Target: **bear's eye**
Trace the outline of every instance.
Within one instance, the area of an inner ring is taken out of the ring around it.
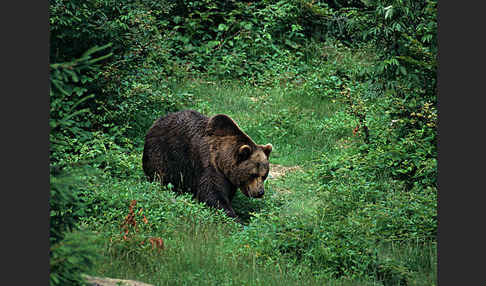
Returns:
[[[255,179],[259,177],[259,175],[257,174],[251,174],[251,176],[250,174],[251,178]]]

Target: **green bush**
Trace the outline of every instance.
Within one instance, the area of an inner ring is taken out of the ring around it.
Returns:
[[[99,252],[100,250],[95,236],[89,233],[79,232],[66,232],[63,239],[51,246],[50,253],[50,285],[86,285],[83,274],[91,271],[97,259],[101,259]]]
[[[83,202],[80,196],[79,184],[80,184],[79,178],[80,172],[68,174],[52,174],[50,182],[51,189],[50,202],[50,232],[49,236],[50,248],[50,280],[52,285],[84,285],[82,275],[90,270],[94,264],[96,259],[101,258],[98,254],[99,250],[94,242],[96,238],[93,234],[78,229],[77,224],[80,218],[86,215]]]
[[[80,200],[74,187],[75,179],[74,177],[56,176],[51,175],[50,182],[51,189],[50,196],[50,243],[56,243],[62,239],[64,233],[72,230],[76,223],[76,219],[83,215],[83,208]]]
[[[101,57],[93,58],[93,55],[111,46],[111,43],[101,47],[94,47],[86,51],[81,57],[68,62],[51,64],[51,74],[50,79],[51,83],[50,96],[50,112],[49,125],[50,123],[51,161],[52,164],[57,164],[64,154],[72,153],[78,151],[77,147],[89,141],[91,137],[89,130],[94,128],[93,122],[86,120],[90,111],[89,105],[95,96],[94,94],[86,94],[89,92],[86,86],[90,83],[96,80],[97,67],[96,63],[110,57],[113,53],[109,53]]]
[[[156,118],[168,112],[180,109],[191,100],[187,95],[174,93],[171,89],[172,84],[180,73],[179,64],[172,59],[164,38],[166,13],[174,6],[158,1],[116,2],[105,0],[92,1],[61,0],[50,2],[51,64],[51,115],[50,119],[51,131],[50,137],[52,162],[58,164],[65,159],[66,154],[79,154],[80,150],[94,139],[93,133],[102,132],[107,144],[112,142],[121,147],[127,147],[127,137],[140,139]]]
[[[311,198],[298,203],[302,198],[294,198],[295,209],[288,209],[288,205],[274,205],[263,212],[254,214],[248,227],[242,232],[234,233],[233,238],[238,251],[242,253],[254,252],[265,261],[274,261],[284,258],[298,265],[304,265],[328,278],[381,279],[379,280],[409,279],[404,273],[418,272],[416,264],[404,264],[393,255],[387,261],[375,247],[381,243],[417,243],[416,248],[420,248],[434,240],[437,233],[437,194],[435,189],[404,192],[398,183],[392,180],[378,179],[360,167],[358,157],[347,153],[348,163],[334,164],[323,158],[323,173],[316,178],[328,178],[321,184],[316,184],[317,189],[311,189],[301,196]],[[396,274],[393,265],[398,263],[401,270]]]

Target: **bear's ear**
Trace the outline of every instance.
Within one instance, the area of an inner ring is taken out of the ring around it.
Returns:
[[[219,114],[214,116],[209,119],[206,129],[207,135],[212,136],[228,136],[237,135],[241,133],[241,131],[235,122],[228,116],[223,114]]]
[[[238,152],[238,156],[241,161],[248,159],[250,157],[252,150],[251,152],[251,147],[248,145],[243,145],[239,147]]]
[[[268,158],[273,148],[272,144],[268,144],[264,146],[263,147],[263,151],[266,155]]]

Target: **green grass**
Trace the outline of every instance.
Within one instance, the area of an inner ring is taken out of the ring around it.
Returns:
[[[225,248],[224,231],[217,226],[211,224],[199,226],[189,224],[185,227],[181,227],[175,236],[165,242],[166,250],[160,253],[141,252],[136,256],[132,256],[119,260],[111,261],[103,275],[125,278],[136,278],[155,285],[278,285],[283,275],[281,268],[275,265],[261,266],[257,264],[255,256],[236,257],[222,253]],[[298,286],[298,281],[294,277],[293,284]]]
[[[232,285],[274,285],[281,284],[283,275],[290,285],[300,285],[302,277],[296,273],[283,261],[277,264],[261,265],[257,258],[259,254],[251,253],[243,257],[237,257],[225,253],[230,233],[221,224],[205,222],[198,214],[195,222],[169,214],[156,203],[161,200],[161,194],[167,195],[166,191],[160,190],[155,186],[139,181],[143,174],[137,171],[133,177],[125,180],[117,179],[93,183],[98,189],[95,194],[89,194],[106,203],[106,210],[100,214],[102,218],[87,220],[94,230],[105,232],[107,261],[103,261],[92,274],[112,277],[136,279],[157,285],[209,285],[213,284]],[[285,95],[285,90],[278,88],[272,89],[267,92],[248,86],[239,87],[234,84],[223,86],[217,86],[192,82],[180,87],[179,92],[191,92],[198,101],[194,109],[209,115],[224,113],[230,115],[259,144],[271,143],[275,146],[270,162],[287,165],[307,165],[330,143],[327,137],[313,135],[320,132],[321,127],[320,118],[331,115],[336,108],[331,102],[316,98],[313,104],[306,100],[297,100]],[[132,250],[138,245],[123,245],[124,241],[108,243],[110,237],[115,235],[122,218],[128,213],[128,201],[136,199],[138,204],[144,207],[148,220],[170,225],[145,232],[145,237],[164,237],[166,249],[162,255],[155,255],[149,251]],[[282,184],[286,184],[286,189],[296,193],[302,186],[300,177],[290,173],[291,183],[287,185],[286,179],[268,182],[266,197],[273,197],[272,204],[283,204]],[[265,200],[255,200],[249,199],[238,193],[234,201],[235,208],[242,218],[248,220],[251,212],[265,212]],[[135,160],[140,159],[131,155],[132,164],[140,165]],[[309,283],[319,282],[309,275]],[[126,207],[116,209],[123,201]],[[164,221],[159,218],[169,216]]]
[[[308,97],[301,94],[297,88],[274,87],[263,90],[249,85],[242,86],[237,83],[230,83],[219,85],[192,82],[180,87],[184,90],[190,90],[199,101],[193,108],[209,116],[220,113],[228,114],[236,121],[245,132],[259,144],[272,143],[274,148],[271,157],[271,162],[277,164],[306,166],[322,152],[327,150],[338,138],[327,133],[322,127],[322,120],[332,115],[335,111],[344,108],[338,103],[333,102],[329,99],[318,97]]]
[[[339,190],[322,191],[323,185],[316,179],[322,154],[337,156],[342,150],[336,147],[353,141],[350,124],[341,104],[328,99],[300,96],[298,88],[273,87],[264,90],[250,86],[231,83],[217,85],[191,81],[178,86],[178,92],[190,92],[197,100],[193,108],[209,116],[219,113],[229,114],[258,144],[272,143],[274,147],[270,163],[303,167],[300,171],[292,172],[281,178],[267,181],[265,198],[260,200],[250,199],[238,193],[233,202],[236,211],[248,225],[243,228],[230,221],[221,213],[197,203],[188,196],[177,196],[164,188],[144,181],[140,162],[141,154],[119,155],[107,154],[113,161],[112,170],[128,166],[136,171],[129,177],[113,177],[114,172],[87,180],[84,189],[92,213],[82,219],[82,226],[98,234],[100,250],[104,258],[97,263],[90,275],[139,280],[156,285],[395,285],[406,278],[411,285],[435,285],[436,248],[425,245],[374,245],[380,266],[372,266],[368,277],[352,275],[341,277],[319,270],[324,260],[305,257],[305,251],[316,251],[316,239],[306,240],[310,228],[318,229],[327,224],[332,228],[338,219],[330,214],[322,216],[322,209],[336,206],[325,201],[339,202]],[[143,224],[141,215],[137,216],[139,228],[128,241],[123,240],[120,226],[128,213],[131,200],[137,200],[137,210],[142,209],[150,225]],[[152,237],[162,238],[166,248],[160,251],[153,250],[147,240]],[[292,225],[295,229],[288,232],[287,227]],[[297,242],[297,250],[290,246]]]
[[[145,182],[141,166],[141,146],[134,146],[131,153],[115,150],[105,150],[105,174],[85,178],[82,189],[87,206],[86,214],[81,220],[82,228],[97,234],[97,247],[104,258],[97,262],[90,275],[137,280],[157,285],[398,285],[404,281],[411,285],[436,285],[437,249],[433,240],[391,242],[381,237],[399,231],[421,233],[420,220],[429,222],[433,196],[426,196],[422,193],[393,196],[401,191],[400,186],[386,177],[374,177],[353,169],[361,139],[351,134],[356,122],[345,110],[345,105],[331,97],[321,96],[299,85],[287,83],[260,87],[238,82],[214,82],[199,80],[186,80],[173,88],[174,94],[190,94],[194,101],[186,107],[197,110],[208,116],[220,113],[229,114],[257,144],[271,143],[274,147],[269,162],[286,166],[301,166],[300,170],[279,178],[266,180],[266,197],[260,200],[248,198],[238,192],[233,202],[235,210],[245,223],[244,227],[236,224],[219,212],[193,201],[189,196],[178,196],[164,187]],[[138,230],[129,232],[128,240],[123,239],[122,225],[132,200],[136,200]],[[163,238],[165,248],[159,251],[150,247],[149,238]],[[402,211],[408,206],[411,217],[406,217]],[[142,214],[147,218],[148,224],[143,223]],[[383,228],[383,234],[372,232]]]

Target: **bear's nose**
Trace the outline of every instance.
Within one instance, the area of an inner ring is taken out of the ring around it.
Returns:
[[[258,197],[262,197],[264,194],[264,189],[263,188],[259,190],[258,193]]]

